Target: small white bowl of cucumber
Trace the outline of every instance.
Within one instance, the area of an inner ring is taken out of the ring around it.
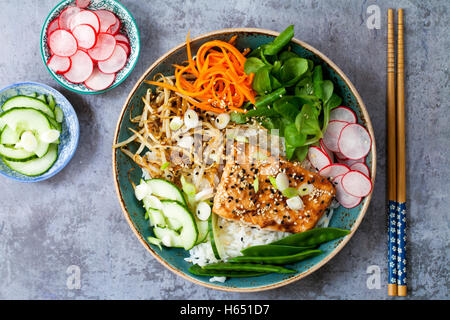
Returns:
[[[77,147],[79,138],[79,125],[76,113],[69,101],[58,91],[46,85],[33,82],[15,83],[5,88],[0,91],[0,174],[11,179],[22,182],[36,182],[50,178],[63,169],[71,159]]]

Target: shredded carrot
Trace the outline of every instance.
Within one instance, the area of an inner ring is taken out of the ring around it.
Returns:
[[[253,73],[247,75],[244,71],[244,66],[246,59],[245,55],[250,51],[246,49],[242,54],[234,45],[237,36],[233,36],[228,43],[220,40],[215,40],[204,43],[198,50],[194,60],[192,56],[188,32],[187,39],[187,60],[184,65],[174,65],[175,69],[175,86],[163,82],[153,81],[144,81],[147,83],[169,89],[185,96],[193,98],[189,100],[195,107],[205,110],[220,113],[233,111],[244,112],[246,111],[240,107],[247,101],[255,103],[255,93],[252,88],[252,82],[254,77]],[[183,75],[189,75],[194,78],[191,82],[187,80]]]

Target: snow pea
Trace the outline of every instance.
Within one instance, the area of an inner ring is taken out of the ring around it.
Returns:
[[[265,257],[268,256],[283,256],[296,254],[314,248],[314,246],[304,247],[293,246],[277,245],[255,245],[242,250],[241,253],[245,256]]]
[[[282,245],[299,246],[303,247],[308,246],[316,246],[326,242],[340,238],[349,234],[351,232],[343,229],[328,227],[326,228],[316,228],[303,232],[290,235],[284,238],[277,241],[270,243],[273,245]]]
[[[230,271],[239,272],[265,272],[286,273],[295,273],[296,271],[279,266],[275,265],[264,264],[240,263],[216,263],[212,264],[209,264],[203,267],[204,270]]]
[[[274,264],[277,265],[288,264],[298,262],[308,258],[316,256],[322,253],[322,250],[307,250],[296,254],[283,256],[260,257],[246,256],[240,256],[229,259],[230,262],[236,262],[243,263],[241,262],[260,263]]]
[[[277,100],[282,96],[286,94],[286,89],[283,87],[280,88],[266,95],[259,97],[256,102],[255,105],[256,108],[263,107],[273,103],[273,102]]]
[[[207,270],[203,268],[198,265],[193,265],[187,270],[193,274],[201,276],[207,276],[214,277],[212,276],[223,277],[249,277],[260,276],[265,275],[271,272],[241,271],[219,270]]]
[[[282,32],[270,43],[265,47],[263,52],[265,55],[269,55],[269,56],[278,54],[290,41],[293,38],[294,34],[294,27],[295,26],[291,25],[288,27]]]

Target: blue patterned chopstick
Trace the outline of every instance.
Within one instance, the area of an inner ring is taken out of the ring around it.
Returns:
[[[398,260],[397,255],[397,233],[398,235],[397,226],[397,202],[389,199],[388,218],[388,280],[388,285],[389,295],[397,295],[397,284],[398,280],[397,275],[397,264]]]
[[[398,295],[402,296],[406,295],[406,202],[397,203],[397,260],[396,266],[397,272],[397,277]]]

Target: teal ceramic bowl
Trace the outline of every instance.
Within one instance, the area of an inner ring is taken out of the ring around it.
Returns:
[[[79,84],[75,84],[68,81],[60,74],[56,73],[47,67],[47,62],[51,55],[47,43],[47,30],[49,25],[55,18],[59,16],[61,12],[69,6],[75,6],[75,0],[64,0],[51,10],[42,27],[40,43],[42,59],[47,69],[56,81],[65,88],[74,92],[84,94],[96,94],[105,92],[117,86],[125,80],[132,71],[138,59],[140,51],[140,36],[138,28],[134,19],[130,12],[118,1],[114,0],[91,0],[90,5],[86,8],[93,11],[103,9],[113,12],[121,21],[121,27],[119,32],[127,36],[130,42],[131,51],[126,64],[124,68],[117,73],[114,82],[106,89],[97,91],[87,88],[83,83]]]
[[[175,273],[193,282],[207,287],[226,291],[247,292],[266,290],[282,286],[291,283],[308,275],[320,268],[339,252],[350,239],[360,224],[369,205],[371,195],[364,198],[358,206],[350,210],[340,207],[336,209],[329,226],[352,230],[348,236],[322,245],[320,248],[324,253],[316,257],[288,266],[298,271],[292,275],[271,274],[259,277],[247,278],[229,278],[223,283],[209,282],[209,277],[197,276],[189,273],[188,269],[191,264],[183,260],[189,255],[183,249],[169,248],[162,251],[146,241],[147,237],[153,235],[144,216],[144,210],[140,202],[135,198],[130,179],[138,184],[142,171],[124,154],[116,148],[113,152],[113,171],[117,194],[124,214],[130,226],[140,241],[158,261]],[[372,148],[366,163],[370,169],[372,180],[375,181],[376,165],[376,157],[374,133],[367,111],[358,93],[347,77],[331,60],[309,45],[293,38],[291,44],[292,50],[302,56],[322,65],[326,76],[334,82],[337,92],[343,99],[343,105],[350,107],[355,111],[358,117],[358,122],[364,125],[372,136]],[[115,134],[114,143],[122,141],[131,136],[128,127],[135,127],[128,119],[142,113],[143,103],[141,99],[149,86],[142,81],[151,80],[155,74],[160,73],[167,75],[173,74],[173,64],[180,63],[186,60],[186,42],[171,50],[156,61],[143,75],[131,91],[120,115]],[[279,34],[273,31],[258,29],[238,28],[240,29],[226,29],[205,34],[191,40],[192,53],[196,51],[203,43],[215,39],[228,41],[232,35],[237,35],[236,46],[240,49],[257,47],[272,40]]]

